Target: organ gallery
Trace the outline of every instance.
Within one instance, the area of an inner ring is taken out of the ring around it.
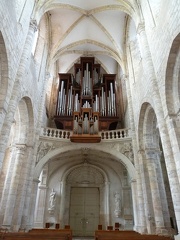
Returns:
[[[67,130],[73,131],[73,135],[71,137],[71,142],[100,142],[101,139],[99,135],[98,136],[99,131],[114,130],[116,128],[119,118],[117,115],[116,94],[116,86],[115,88],[116,74],[102,74],[102,69],[100,64],[96,64],[93,57],[81,57],[80,63],[74,64],[74,74],[68,73],[59,73],[59,86],[57,94],[56,114],[54,118],[57,128]]]

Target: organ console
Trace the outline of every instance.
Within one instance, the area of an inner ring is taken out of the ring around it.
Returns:
[[[98,133],[103,130],[112,130],[116,128],[119,118],[117,115],[115,83],[116,74],[101,74],[101,65],[94,63],[94,57],[81,57],[81,62],[74,65],[74,75],[67,73],[68,74],[60,73],[59,76],[59,86],[57,96],[57,101],[56,112],[54,119],[57,128],[67,130],[72,130],[73,134],[70,138],[72,142],[99,142],[101,138]]]

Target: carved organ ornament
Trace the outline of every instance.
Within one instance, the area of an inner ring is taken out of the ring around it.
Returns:
[[[100,142],[101,138],[98,133],[104,130],[115,130],[119,119],[117,115],[116,103],[115,82],[116,74],[101,74],[100,72],[101,68],[100,64],[94,64],[94,57],[81,57],[81,62],[74,65],[74,76],[69,73],[65,74],[63,73],[59,73],[59,86],[57,96],[56,115],[55,113],[54,119],[57,129],[72,130],[73,134],[70,138],[72,142]]]

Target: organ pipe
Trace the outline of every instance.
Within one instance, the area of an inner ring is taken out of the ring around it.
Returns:
[[[85,62],[82,64],[77,64],[74,77],[73,74],[68,75],[67,80],[61,80],[58,94],[57,107],[57,116],[66,116],[68,117],[77,115],[73,119],[73,130],[75,134],[98,134],[99,128],[99,115],[103,117],[116,117],[116,105],[114,87],[114,82],[113,75],[112,79],[103,75],[99,73],[99,66],[93,66],[93,63],[89,62]]]

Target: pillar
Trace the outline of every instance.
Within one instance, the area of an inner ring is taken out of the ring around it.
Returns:
[[[26,157],[25,151],[27,150],[26,145],[23,144],[21,145],[16,146],[16,152],[14,161],[15,161],[13,170],[10,184],[9,189],[8,197],[7,199],[5,213],[4,212],[3,226],[9,228],[10,230],[14,230],[16,231],[19,229],[14,229],[13,222],[12,223],[13,217],[13,215],[16,209],[15,208],[15,204],[17,200],[18,196],[18,187],[22,184],[21,180],[22,168],[23,163],[25,160],[25,155]]]
[[[135,179],[131,179],[131,188],[132,194],[133,210],[134,226],[134,228],[135,232],[138,225],[138,213],[137,198],[137,190],[136,181]]]
[[[172,232],[172,230],[170,220],[170,216],[169,212],[167,199],[165,187],[164,183],[164,179],[162,171],[161,162],[162,151],[156,150],[154,151],[156,159],[155,161],[157,177],[158,181],[160,196],[162,205],[164,220],[164,224],[166,229],[170,232]]]
[[[63,225],[64,227],[64,220],[62,219],[64,219],[63,215],[64,217],[65,202],[65,183],[66,182],[62,181],[60,183],[60,207],[59,220],[61,228]]]
[[[37,228],[43,228],[45,224],[45,214],[46,208],[45,210],[46,205],[47,187],[48,168],[48,165],[45,165],[42,171],[40,178],[40,182],[39,187],[37,193],[36,201],[35,214],[34,226]]]
[[[147,75],[150,85],[149,89],[150,89],[156,110],[157,115],[156,115],[158,123],[163,149],[166,164],[169,181],[171,190],[174,207],[177,224],[178,232],[180,231],[180,207],[179,209],[180,203],[180,188],[178,176],[174,158],[172,151],[172,150],[168,133],[167,127],[165,124],[163,109],[157,82],[154,68],[149,47],[145,30],[145,27],[143,23],[140,23],[137,29],[139,36],[140,45],[142,54],[144,69]],[[180,239],[180,234],[179,237]]]
[[[133,110],[132,97],[130,87],[129,80],[126,75],[123,75],[122,80],[124,80],[126,83],[128,99],[129,109],[130,122],[132,137],[132,143],[134,155],[134,161],[135,167],[137,174],[136,173],[137,196],[137,208],[138,220],[135,227],[136,228],[135,230],[140,233],[143,234],[147,233],[146,221],[145,216],[144,201],[144,197],[142,187],[142,177],[140,171],[141,171],[139,162],[138,153],[138,148],[136,138],[136,134],[135,127]]]
[[[33,179],[33,181],[31,185],[31,190],[27,192],[29,193],[27,197],[29,198],[25,200],[29,202],[29,204],[25,203],[30,207],[24,209],[23,216],[22,215],[21,229],[26,229],[24,230],[28,231],[34,227],[34,223],[35,215],[34,217],[35,209],[36,199],[37,195],[38,185],[40,181],[38,180],[40,179]]]
[[[158,181],[156,170],[156,164],[155,162],[156,158],[155,154],[153,150],[145,150],[146,161],[150,182],[151,193],[152,199],[153,208],[154,212],[155,224],[156,230],[156,234],[167,234],[167,232],[165,229],[164,219],[163,215],[163,211],[161,201],[160,193],[158,184],[157,180]]]
[[[26,145],[26,147],[24,150],[24,157],[21,165],[21,169],[19,169],[20,173],[20,177],[18,186],[17,191],[17,195],[15,204],[15,208],[12,221],[13,230],[16,231],[20,230],[23,214],[23,212],[28,210],[29,206],[27,199],[28,192],[29,190],[28,186],[31,181],[32,177],[31,169],[32,165],[32,155],[33,147],[29,146]],[[27,227],[23,227],[24,230]]]
[[[152,212],[151,199],[149,195],[148,188],[149,190],[148,181],[147,170],[145,164],[145,158],[143,149],[138,151],[139,165],[139,169],[140,169],[139,173],[141,177],[142,185],[142,193],[144,201],[143,204],[144,202],[145,221],[144,223],[146,226],[148,235],[149,234],[155,234],[154,221],[153,223],[154,215],[150,213]]]

